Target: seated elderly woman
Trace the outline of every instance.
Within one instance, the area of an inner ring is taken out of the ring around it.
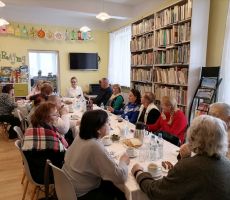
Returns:
[[[46,159],[49,159],[57,166],[61,168],[64,160],[64,155],[68,144],[62,135],[58,133],[56,128],[52,125],[57,121],[59,114],[56,107],[54,103],[48,102],[44,102],[39,105],[31,117],[31,121],[32,127],[30,127],[25,131],[23,144],[22,149],[28,162],[31,174],[33,178],[37,183],[44,184],[44,170]]]
[[[53,92],[53,88],[51,84],[47,82],[44,82],[41,87],[41,89],[40,93],[37,94],[30,97],[29,100],[34,101],[34,104],[37,105],[39,104],[36,102],[40,102],[40,100],[41,98],[47,100],[49,95],[51,95]]]
[[[226,103],[220,102],[215,103],[211,104],[209,110],[208,114],[215,117],[219,118],[225,122],[227,126],[228,136],[228,142],[229,144],[228,153],[227,155],[229,159],[230,157],[230,105]]]
[[[107,135],[109,130],[108,115],[105,111],[101,110],[94,110],[85,112],[82,118],[80,126],[80,132],[79,134],[67,151],[65,157],[65,162],[62,169],[71,181],[76,191],[77,198],[80,200],[93,200],[97,199],[104,200],[111,200],[115,198],[120,199],[125,199],[124,195],[119,189],[114,186],[114,184],[123,184],[127,180],[128,174],[128,170],[129,158],[127,154],[122,155],[118,164],[114,160],[109,153],[105,148],[101,140],[105,136]]]
[[[108,107],[108,110],[117,115],[121,115],[121,117],[125,119],[126,115],[131,123],[136,123],[138,117],[139,111],[141,100],[141,96],[139,91],[135,89],[131,89],[128,97],[129,101],[127,105],[122,109],[118,110],[116,110],[113,108],[112,107]]]
[[[165,132],[165,134],[170,140],[170,135],[174,136],[179,139],[180,143],[184,143],[184,134],[186,130],[187,124],[187,120],[183,112],[177,108],[177,103],[175,98],[173,97],[164,96],[161,101],[162,112],[160,117],[158,119],[155,124],[149,124],[147,127],[149,131],[154,132]]]
[[[8,84],[4,86],[3,85],[2,92],[0,95],[0,122],[6,122],[10,124],[11,125],[9,131],[9,139],[12,139],[17,138],[17,133],[13,130],[14,126],[20,126],[20,120],[13,115],[12,112],[17,106],[16,102],[15,104],[14,101],[14,97],[13,99],[14,93],[14,89],[12,84]]]
[[[228,142],[227,139],[226,124],[221,120],[205,114],[194,119],[187,133],[189,147],[196,155],[192,157],[185,158],[179,161],[168,173],[168,175],[159,180],[154,180],[150,174],[146,172],[143,172],[143,168],[139,164],[135,164],[132,169],[132,172],[140,186],[141,190],[145,192],[149,197],[151,199],[160,199],[165,200],[178,199],[202,199],[206,200],[213,199],[229,199],[230,185],[229,181],[230,177],[230,162],[225,155],[227,151]]]
[[[151,92],[145,92],[141,99],[141,102],[142,104],[139,111],[139,115],[137,121],[146,124],[154,124],[156,122],[160,115],[159,109],[157,107],[154,103],[155,98],[153,93]]]
[[[26,99],[30,99],[30,97],[36,95],[36,94],[40,94],[41,90],[41,88],[43,81],[41,80],[37,80],[34,86],[29,94],[29,95],[26,96]]]
[[[119,84],[114,84],[112,87],[113,93],[108,102],[107,105],[112,107],[112,108],[116,110],[120,110],[123,106],[124,99],[121,93],[121,88]]]

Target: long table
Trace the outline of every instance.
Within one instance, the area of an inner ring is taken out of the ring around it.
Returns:
[[[146,194],[142,192],[140,188],[135,179],[131,173],[132,166],[136,163],[140,163],[144,168],[145,171],[147,171],[147,167],[151,161],[139,162],[138,156],[134,158],[131,158],[129,166],[128,165],[129,171],[128,178],[124,185],[118,185],[119,188],[124,192],[127,199],[128,200],[147,200],[149,199]],[[158,160],[153,162],[160,166],[162,161],[170,161],[174,165],[177,161],[177,156],[179,148],[176,146],[164,140],[163,155],[163,159]],[[127,147],[123,143],[121,139],[119,142],[114,142],[110,145],[105,148],[113,155],[114,159],[118,162],[121,155],[125,152],[126,152]],[[110,127],[111,125],[110,135],[115,134],[121,135],[120,134],[125,125],[125,120],[121,121],[123,122],[118,122],[118,116],[108,112]],[[131,138],[133,137],[133,133],[135,129],[135,125],[131,123],[128,123],[129,129],[129,133],[126,137]],[[81,119],[83,112],[82,108],[75,110],[74,108],[74,112],[69,114],[71,116],[77,116]],[[102,109],[97,106],[95,105],[94,104],[93,109]],[[167,172],[162,171],[163,176],[167,175]]]

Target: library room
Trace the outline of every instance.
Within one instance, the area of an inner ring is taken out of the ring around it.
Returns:
[[[230,0],[56,0],[55,2],[39,0],[0,0],[0,184],[0,200],[123,200],[149,200],[153,199],[166,200],[203,200],[230,199],[230,94],[229,90],[230,68]]]

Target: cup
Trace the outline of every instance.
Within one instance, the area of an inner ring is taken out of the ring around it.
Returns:
[[[103,144],[106,145],[106,146],[111,144],[111,140],[109,136],[104,136],[102,139]]]
[[[71,113],[75,112],[74,111],[72,103],[70,106],[69,104],[69,112]]]
[[[162,171],[161,167],[154,163],[150,163],[148,166],[148,171],[152,176],[153,177],[158,177],[162,175]]]
[[[128,147],[126,150],[126,154],[127,153],[129,157],[134,157],[136,153],[135,150],[136,149],[132,147]]]
[[[117,117],[118,121],[118,122],[122,122],[123,120],[124,119],[120,116]]]

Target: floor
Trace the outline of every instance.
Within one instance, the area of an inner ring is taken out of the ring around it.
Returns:
[[[20,154],[16,148],[14,144],[15,140],[9,140],[3,132],[3,131],[0,127],[0,200],[21,200],[26,180],[24,182],[24,186],[21,182],[23,171],[22,163]],[[34,187],[29,184],[28,191],[25,200],[30,200],[31,196],[32,190]]]

